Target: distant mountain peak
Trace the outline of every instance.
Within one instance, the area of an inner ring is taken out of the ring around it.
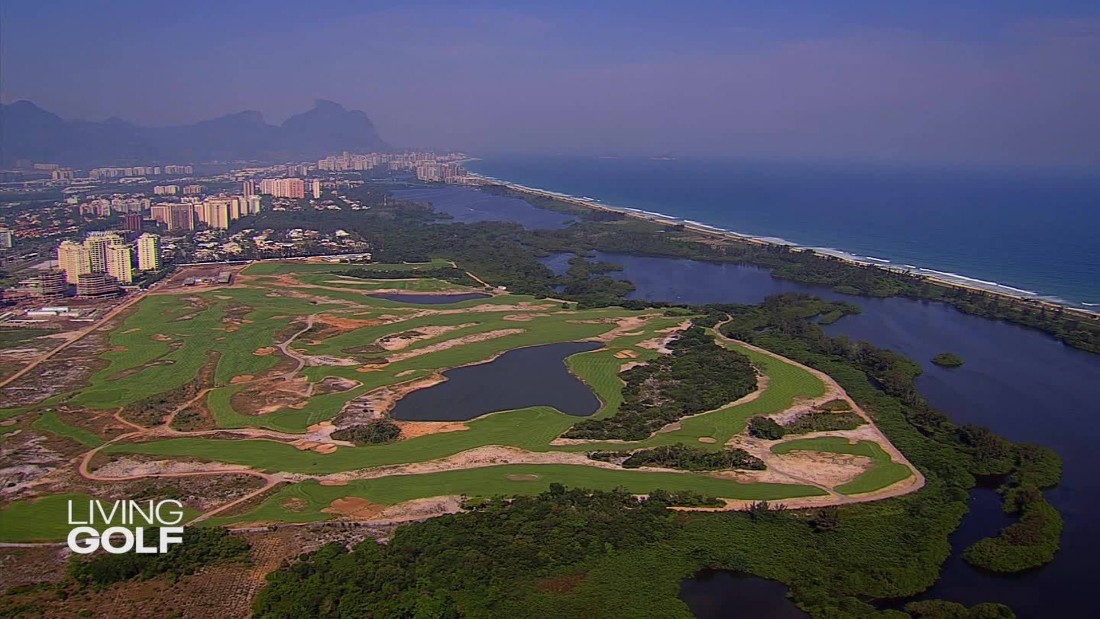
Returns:
[[[350,111],[340,104],[326,99],[316,99],[311,109],[291,117],[280,125],[268,125],[259,111],[246,110],[187,125],[164,127],[141,127],[113,117],[103,122],[67,121],[27,100],[0,105],[0,158],[5,165],[22,158],[79,167],[133,163],[171,162],[188,163],[216,160],[256,160],[279,161],[315,158],[342,151],[390,150],[390,146],[381,139],[369,117],[363,111]]]
[[[315,99],[313,109],[318,110],[329,110],[342,112],[346,111],[346,108],[337,102],[325,99]]]

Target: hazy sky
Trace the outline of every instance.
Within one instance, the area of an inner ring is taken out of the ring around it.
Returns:
[[[259,109],[271,123],[308,108],[314,98],[328,98],[369,113],[386,140],[396,145],[462,148],[478,152],[507,151],[864,159],[904,162],[1100,166],[1100,1],[972,0],[691,2],[687,1],[423,2],[232,1],[200,2],[1,0],[0,5],[0,94],[5,102],[26,98],[67,118],[103,119],[112,116],[147,125],[185,123],[246,109]]]

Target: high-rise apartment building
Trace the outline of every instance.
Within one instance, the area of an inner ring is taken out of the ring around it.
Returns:
[[[236,198],[218,197],[220,198],[209,198],[195,208],[199,221],[205,224],[210,228],[215,229],[228,229],[230,223],[233,219],[232,214]]]
[[[246,197],[247,209],[247,213],[250,215],[254,215],[260,213],[262,204],[262,198],[258,195],[250,195]]]
[[[91,272],[91,265],[88,251],[84,245],[70,241],[64,241],[58,246],[57,255],[60,270],[64,273],[64,277],[67,282],[75,285],[80,276]]]
[[[141,232],[143,225],[143,216],[139,213],[127,213],[124,218],[124,225],[126,230],[136,232]]]
[[[276,197],[299,198],[305,198],[305,182],[299,178],[283,178],[281,179],[263,179],[260,183],[260,192],[264,194],[269,194]]]
[[[90,264],[91,272],[107,272],[107,248],[112,245],[118,245],[125,244],[124,239],[116,233],[112,232],[93,232],[88,234],[85,240],[84,245],[88,252],[88,257]]]
[[[117,280],[120,284],[129,284],[133,282],[132,252],[130,246],[122,244],[108,245],[106,251],[106,272]]]
[[[160,238],[158,235],[146,233],[137,238],[138,262],[138,270],[145,271],[159,270],[160,266]]]
[[[159,204],[151,206],[150,210],[150,216],[152,220],[158,223],[167,225],[170,220],[171,204]]]
[[[247,196],[256,195],[256,185],[255,181],[250,179],[243,182],[243,195],[247,197]]]
[[[320,180],[314,179],[311,184],[312,191],[312,195],[313,199],[320,199],[322,189]]]
[[[189,204],[172,204],[170,208],[168,223],[168,231],[175,231],[180,230],[185,231],[192,231],[195,227],[195,215],[193,205]]]
[[[14,234],[11,230],[4,228],[0,228],[0,249],[8,249],[14,247]]]

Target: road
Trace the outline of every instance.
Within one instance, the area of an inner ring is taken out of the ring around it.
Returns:
[[[7,386],[35,369],[41,364],[98,329],[106,323],[145,297],[146,290],[135,294],[120,305],[114,308],[98,321],[90,326],[78,332],[75,337],[50,350],[28,365],[7,378],[0,382],[0,388]]]

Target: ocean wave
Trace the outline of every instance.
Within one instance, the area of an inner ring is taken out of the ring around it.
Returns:
[[[869,260],[880,263],[885,263],[887,264],[891,263],[891,260],[876,257],[872,256],[863,256],[864,259]]]

